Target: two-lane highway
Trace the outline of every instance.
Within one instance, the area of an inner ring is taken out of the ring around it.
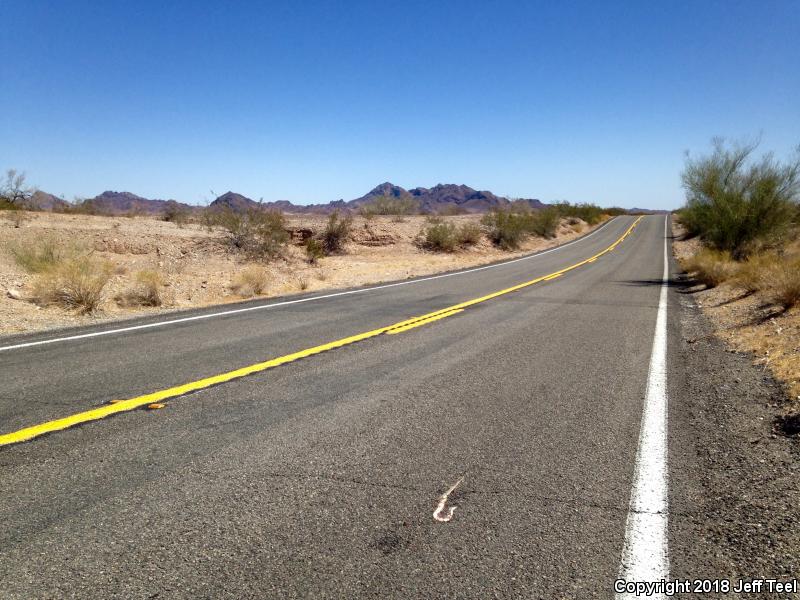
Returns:
[[[643,464],[638,452],[644,402],[652,396],[654,340],[659,312],[665,313],[665,217],[620,217],[575,243],[529,258],[460,273],[305,300],[254,305],[249,310],[190,320],[160,319],[157,325],[116,332],[120,325],[0,341],[0,436],[8,442],[0,448],[0,596],[13,598],[282,597],[515,597],[560,598],[612,597],[626,539],[631,540],[630,500]],[[167,395],[163,410],[127,410],[17,443],[16,433],[189,382],[196,386]],[[448,522],[432,518],[443,495],[458,482],[444,503]]]

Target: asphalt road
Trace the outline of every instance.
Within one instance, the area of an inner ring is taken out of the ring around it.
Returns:
[[[163,410],[134,410],[0,449],[0,598],[268,598],[272,597],[391,598],[610,598],[620,567],[664,264],[664,216],[646,216],[618,247],[589,264],[397,335],[382,335],[170,400]],[[481,270],[387,288],[134,331],[0,351],[0,435],[105,404],[206,377],[422,315],[556,271],[601,252],[627,231],[635,218],[621,216],[581,241],[536,257]],[[449,523],[432,518],[441,495],[463,477],[446,505],[456,507]],[[56,337],[53,333],[0,340],[0,347]]]

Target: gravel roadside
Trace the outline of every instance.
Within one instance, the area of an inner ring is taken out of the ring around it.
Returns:
[[[785,388],[761,367],[753,365],[753,356],[727,348],[724,342],[713,336],[713,327],[693,298],[678,280],[672,322],[672,399],[670,410],[671,511],[670,540],[672,578],[702,578],[735,580],[757,578],[791,579],[800,576],[800,460],[800,440],[776,434],[774,428],[775,419],[788,397]],[[786,594],[729,594],[716,597],[787,598]]]

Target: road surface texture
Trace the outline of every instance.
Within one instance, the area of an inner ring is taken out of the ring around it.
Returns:
[[[562,275],[489,299],[420,326],[378,335],[166,400],[163,410],[136,409],[0,447],[0,598],[360,598],[613,598],[623,552],[664,272],[665,216],[647,216],[611,251]],[[7,434],[123,400],[216,375],[395,324],[548,275],[597,255],[623,236],[636,219],[621,216],[578,242],[525,260],[407,284],[142,329],[27,346],[31,342],[114,329],[115,325],[0,340],[0,434]],[[734,576],[718,553],[691,544],[707,510],[702,473],[695,478],[679,476],[669,498],[681,509],[670,522],[670,559],[685,576]],[[678,289],[669,287],[666,372],[671,417],[691,391],[683,353]],[[670,472],[700,469],[694,440],[679,428],[695,414],[670,422]]]

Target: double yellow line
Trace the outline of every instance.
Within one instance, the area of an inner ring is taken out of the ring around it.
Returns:
[[[457,314],[472,306],[525,288],[540,282],[555,279],[567,272],[594,261],[615,249],[633,230],[643,217],[639,217],[611,246],[589,258],[560,270],[502,290],[430,313],[412,318],[390,325],[289,354],[220,374],[125,400],[116,400],[97,408],[0,435],[0,447],[30,440],[42,435],[138,408],[151,404],[160,402],[260,372],[324,352],[352,344],[384,334],[398,334]]]

